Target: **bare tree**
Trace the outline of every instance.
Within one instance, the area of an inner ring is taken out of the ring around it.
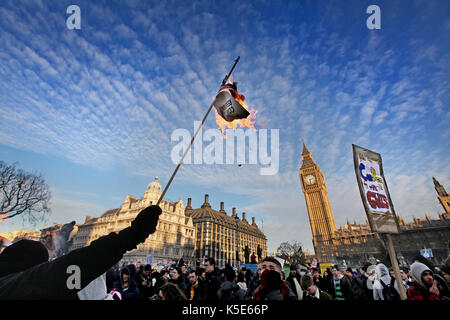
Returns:
[[[285,260],[285,262],[290,264],[291,265],[305,264],[305,255],[302,249],[302,245],[300,242],[294,241],[290,241],[292,242],[282,242],[278,248],[277,251],[277,256]]]
[[[33,225],[50,212],[49,204],[51,196],[49,187],[41,175],[29,173],[16,168],[16,163],[9,165],[0,160],[0,221],[12,218],[21,215],[24,220],[28,220]]]

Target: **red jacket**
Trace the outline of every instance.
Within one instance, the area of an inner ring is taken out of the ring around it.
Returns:
[[[441,300],[439,295],[437,295],[434,293],[429,292],[429,289],[423,288],[420,284],[415,281],[414,280],[414,284],[409,288],[407,292],[408,300]]]

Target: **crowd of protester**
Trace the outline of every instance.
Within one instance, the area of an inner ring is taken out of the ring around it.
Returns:
[[[321,273],[319,269],[305,266],[290,266],[287,278],[278,259],[266,256],[257,266],[257,271],[253,274],[250,269],[243,267],[237,270],[229,265],[219,269],[214,259],[208,258],[201,267],[188,267],[183,264],[169,267],[153,268],[149,265],[140,265],[136,271],[135,265],[124,266],[119,270],[116,266],[107,272],[107,291],[112,291],[115,299],[128,300],[208,300],[212,301],[225,300],[345,300],[349,301],[400,300],[400,292],[392,269],[388,269],[385,264],[379,262],[370,268],[370,262],[359,268],[344,267],[335,265]],[[419,255],[409,267],[401,267],[400,275],[408,300],[450,300],[449,286],[450,280],[450,256],[443,266],[437,267],[429,260]]]
[[[129,226],[118,232],[113,232],[92,242],[88,246],[76,249],[53,260],[49,260],[49,254],[42,242],[23,239],[4,248],[0,253],[0,300],[58,299],[71,300],[207,300],[211,301],[226,300],[250,300],[254,301],[271,300],[342,300],[359,301],[382,300],[400,300],[400,291],[393,273],[383,263],[377,262],[376,266],[368,264],[356,269],[346,267],[334,266],[324,271],[301,265],[292,265],[286,277],[279,259],[270,256],[258,261],[256,273],[244,267],[237,271],[228,264],[222,268],[218,268],[214,259],[208,257],[200,267],[189,267],[180,262],[170,267],[154,268],[150,265],[137,265],[131,264],[118,268],[118,264],[126,252],[133,250],[151,234],[155,232],[162,209],[153,205],[141,211]],[[450,257],[439,268],[430,261],[419,254],[408,268],[402,267],[400,274],[401,280],[409,300],[440,300],[449,301]]]

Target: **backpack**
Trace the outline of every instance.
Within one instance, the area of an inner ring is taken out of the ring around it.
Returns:
[[[382,291],[384,299],[385,300],[389,301],[393,301],[400,300],[400,296],[394,286],[395,278],[391,276],[391,280],[389,285],[386,285],[380,278],[380,283],[381,283],[383,287],[383,291]]]

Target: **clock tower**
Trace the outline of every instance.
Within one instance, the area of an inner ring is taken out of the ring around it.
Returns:
[[[307,148],[303,140],[302,163],[299,171],[300,181],[305,198],[313,239],[314,250],[319,262],[329,262],[334,254],[332,238],[336,228],[333,215],[328,197],[327,189],[323,175],[320,169],[314,161],[312,155]]]

